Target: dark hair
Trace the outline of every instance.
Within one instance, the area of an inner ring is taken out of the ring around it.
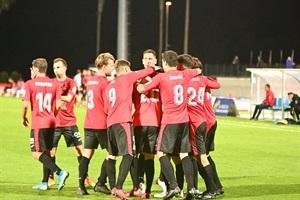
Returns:
[[[143,55],[147,53],[151,53],[152,54],[156,57],[156,52],[152,49],[148,49],[144,51],[143,54]]]
[[[183,55],[179,55],[178,58],[178,63],[182,65],[184,65],[188,67],[190,69],[192,68],[194,64],[193,61],[192,56],[188,54],[181,54]]]
[[[271,88],[270,85],[271,84],[265,84],[265,86],[268,86],[266,87]]]
[[[293,93],[291,92],[289,92],[288,95],[293,95]]]
[[[65,67],[69,67],[67,65],[67,62],[62,58],[55,58],[53,62],[54,63],[61,61],[65,66]]]
[[[162,52],[162,60],[166,62],[170,67],[176,67],[178,60],[178,55],[175,51],[169,50],[167,52],[166,50],[163,54]]]
[[[200,60],[196,57],[192,57],[193,61],[193,65],[192,69],[197,69],[195,68],[203,69],[203,66]]]

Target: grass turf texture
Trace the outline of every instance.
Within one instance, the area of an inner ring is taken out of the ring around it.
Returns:
[[[290,125],[276,125],[271,121],[250,121],[246,119],[227,117],[218,117],[218,126],[216,138],[216,150],[211,154],[216,163],[220,178],[225,189],[225,194],[216,198],[220,199],[295,199],[300,199],[300,126]],[[24,128],[21,123],[21,99],[6,97],[0,97],[0,199],[28,199],[32,200],[39,199],[44,199],[48,200],[57,199],[63,200],[68,199],[109,199],[108,196],[94,192],[91,188],[87,187],[88,191],[91,195],[82,197],[76,195],[78,184],[77,178],[78,174],[78,166],[77,159],[74,152],[71,148],[66,149],[64,139],[60,140],[58,151],[56,157],[57,164],[62,168],[70,172],[70,176],[65,186],[62,191],[57,191],[57,184],[46,191],[35,191],[30,188],[41,180],[42,176],[42,164],[31,157],[29,142],[29,128]],[[100,166],[105,155],[104,151],[98,149],[90,163],[89,174],[95,183],[99,174]],[[81,134],[83,136],[83,123],[85,112],[85,107],[76,107],[76,113]],[[123,188],[128,191],[133,187],[129,174]],[[153,186],[153,194],[161,192],[160,187],[154,183]],[[155,160],[156,171],[155,180],[158,176],[159,172],[159,162]],[[202,192],[205,188],[202,180],[199,176],[199,188]],[[27,117],[30,119],[30,112]]]

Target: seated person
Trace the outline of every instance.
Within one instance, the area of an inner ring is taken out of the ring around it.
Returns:
[[[299,121],[300,109],[300,97],[298,95],[291,92],[289,92],[288,95],[288,97],[290,101],[290,109],[291,107],[290,113],[295,120]]]
[[[258,120],[258,118],[262,110],[262,109],[266,109],[270,107],[273,107],[274,105],[274,95],[270,88],[270,85],[268,84],[265,85],[266,96],[262,103],[263,104],[256,105],[255,110],[252,117],[251,116],[250,120]]]

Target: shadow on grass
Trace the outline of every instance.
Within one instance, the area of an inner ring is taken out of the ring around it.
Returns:
[[[234,198],[255,197],[263,196],[276,195],[300,194],[300,184],[295,184],[283,185],[277,184],[279,185],[271,184],[263,184],[261,185],[245,185],[237,186],[225,187],[225,193],[227,197]]]

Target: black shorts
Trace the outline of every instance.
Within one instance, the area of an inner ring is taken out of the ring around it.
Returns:
[[[84,129],[84,148],[87,149],[97,149],[99,144],[100,144],[101,148],[104,149],[108,149],[108,144],[107,129]]]
[[[151,126],[138,126],[134,128],[134,132],[136,148],[136,152],[137,154],[143,152],[145,152],[151,154],[155,154],[155,151],[156,143],[159,131],[159,127]]]
[[[215,146],[214,144],[214,140],[217,127],[217,121],[211,126],[210,127],[207,133],[206,138],[205,144],[206,148],[206,151],[207,155],[210,151],[214,151]]]
[[[131,155],[135,154],[135,144],[133,127],[131,123],[116,123],[118,124],[111,125],[108,129],[108,150],[110,155],[117,156],[123,156],[127,154]]]
[[[53,128],[43,128],[41,129],[31,129],[30,136],[30,143],[31,151],[34,152],[42,152],[47,150],[51,150],[53,146],[54,132],[55,129]]]
[[[82,145],[82,141],[79,130],[78,129],[77,125],[73,125],[75,126],[63,127],[56,127],[55,129],[54,136],[53,147],[57,147],[62,134],[64,136],[67,148],[68,147],[70,147]]]
[[[194,156],[195,155],[206,154],[205,138],[206,132],[206,122],[203,122],[200,124],[196,122],[195,123],[191,122],[190,123],[190,132],[191,148]]]
[[[157,151],[161,151],[165,153],[169,153],[170,154],[175,155],[179,153],[186,153],[190,152],[189,130],[189,122],[185,122],[187,123],[173,124],[162,124],[160,130],[159,135],[157,141]]]

